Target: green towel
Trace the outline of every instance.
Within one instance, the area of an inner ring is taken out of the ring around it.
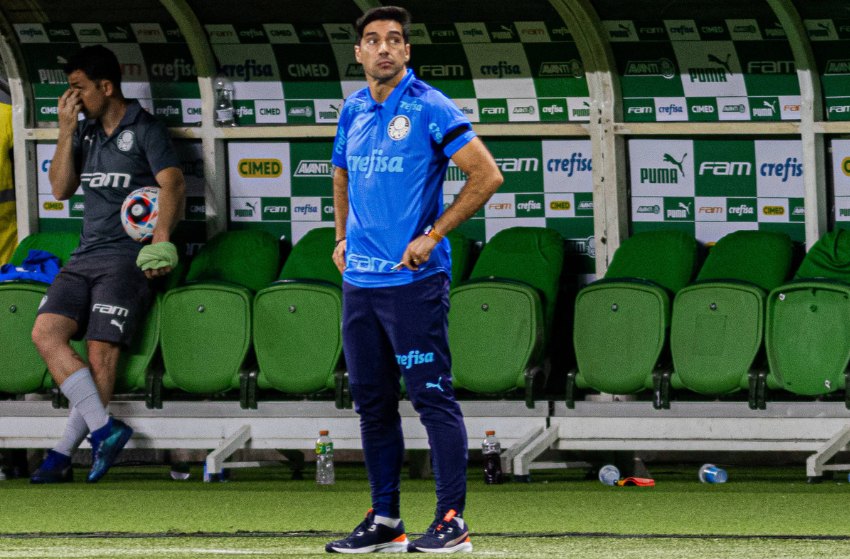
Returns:
[[[819,278],[826,278],[850,282],[850,231],[842,229],[837,229],[825,235],[813,245],[806,255],[796,274],[794,279]]]
[[[144,246],[138,255],[136,263],[143,271],[168,267],[174,268],[178,263],[179,259],[176,247],[173,243],[167,242],[160,242],[158,243]]]
[[[790,271],[792,255],[792,243],[787,234],[778,232],[741,230],[729,234],[720,239],[711,250],[697,277],[697,281],[716,281],[735,280],[749,282],[768,292],[786,281]]]

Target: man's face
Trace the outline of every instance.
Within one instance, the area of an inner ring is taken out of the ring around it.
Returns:
[[[87,118],[96,119],[102,116],[105,110],[107,97],[106,90],[112,83],[105,80],[92,80],[81,70],[74,70],[68,77],[69,86],[72,90],[76,91],[83,105],[83,113]]]
[[[394,20],[377,20],[369,23],[364,29],[362,38],[359,44],[355,46],[355,55],[357,62],[362,63],[366,76],[380,82],[390,82],[406,69],[406,65],[410,57],[410,45],[405,43],[401,24]]]

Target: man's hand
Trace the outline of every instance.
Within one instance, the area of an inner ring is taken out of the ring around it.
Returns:
[[[411,241],[407,246],[400,262],[403,266],[413,271],[417,271],[421,265],[429,260],[431,252],[437,244],[437,240],[425,235],[420,235]]]
[[[77,125],[79,115],[83,108],[82,100],[80,98],[79,91],[75,89],[67,89],[58,100],[58,119],[60,128],[74,130]]]
[[[332,254],[332,259],[334,263],[337,267],[340,273],[343,273],[345,268],[345,260],[346,240],[342,239],[339,243],[337,243]]]
[[[164,276],[171,272],[173,268],[178,262],[178,255],[175,245],[169,242],[160,242],[144,246],[137,257],[137,265],[141,268],[148,279]]]

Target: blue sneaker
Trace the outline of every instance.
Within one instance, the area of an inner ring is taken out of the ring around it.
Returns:
[[[95,483],[104,476],[112,465],[120,452],[133,434],[133,429],[118,419],[110,418],[109,422],[103,427],[92,433],[92,447],[95,449],[93,463],[86,482]]]
[[[343,539],[330,542],[325,547],[326,552],[333,553],[361,553],[384,552],[390,553],[395,552],[406,552],[409,542],[406,536],[403,521],[395,528],[391,528],[385,525],[374,523],[374,510],[369,509],[364,520],[357,526],[349,536]]]
[[[35,484],[43,484],[64,483],[73,481],[73,472],[70,457],[50,449],[47,455],[38,468],[34,471],[30,477],[30,483]]]
[[[462,518],[458,517],[455,510],[451,510],[441,519],[435,520],[424,535],[410,543],[408,547],[409,552],[451,553],[460,552],[471,552],[473,548],[470,540],[468,527]]]

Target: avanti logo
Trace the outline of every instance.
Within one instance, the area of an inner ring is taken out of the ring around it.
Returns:
[[[406,369],[410,369],[414,366],[434,362],[434,352],[423,352],[419,350],[411,350],[408,354],[402,355],[396,354],[397,364]]]
[[[850,74],[850,59],[833,59],[827,61],[824,74]]]
[[[301,160],[295,172],[294,177],[301,178],[326,177],[332,177],[333,166],[330,160]]]
[[[640,183],[661,184],[677,184],[679,179],[679,175],[686,176],[684,170],[684,161],[688,154],[684,153],[679,160],[670,154],[665,152],[662,161],[673,166],[673,168],[641,168],[639,173],[640,177]]]
[[[627,61],[626,66],[625,75],[650,76],[660,76],[666,79],[672,79],[676,74],[675,64],[669,58],[660,58],[653,60],[649,60]]]
[[[656,214],[656,215],[660,213],[660,205],[642,205],[637,207],[637,214]]]
[[[542,62],[539,69],[539,75],[542,77],[571,77],[580,78],[585,74],[581,62],[575,59],[571,59],[563,62]]]
[[[707,61],[721,66],[721,68],[713,67],[692,67],[688,68],[688,72],[691,82],[707,83],[728,82],[727,76],[732,74],[730,66],[731,53],[727,53],[726,58],[722,59],[712,54],[707,55]]]

